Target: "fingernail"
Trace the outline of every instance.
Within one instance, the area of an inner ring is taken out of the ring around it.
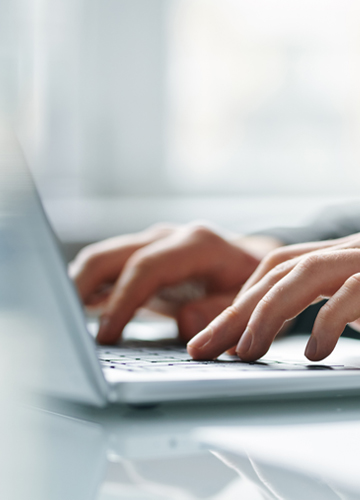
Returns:
[[[316,356],[317,348],[317,341],[315,337],[313,336],[311,336],[307,344],[305,351],[305,356],[310,359],[315,357]]]
[[[246,329],[242,335],[238,344],[236,348],[236,353],[240,355],[242,354],[243,355],[247,353],[250,349],[252,342],[252,334],[250,330]]]
[[[108,329],[110,322],[110,318],[107,316],[103,316],[100,318],[100,322],[99,329],[97,335],[97,341],[101,342],[105,340],[107,335]]]
[[[192,348],[199,349],[203,348],[206,345],[211,341],[213,334],[212,328],[208,328],[199,333],[188,342],[187,346]]]

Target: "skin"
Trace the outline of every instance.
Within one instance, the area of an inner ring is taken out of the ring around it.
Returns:
[[[336,240],[295,245],[280,248],[281,243],[270,238],[222,236],[202,225],[190,224],[185,226],[157,225],[137,234],[121,236],[86,247],[70,266],[70,274],[76,283],[80,296],[87,307],[101,306],[103,311],[97,341],[110,345],[118,340],[123,329],[139,307],[147,306],[151,299],[167,287],[175,286],[191,280],[202,284],[205,294],[195,300],[165,301],[161,311],[173,316],[178,322],[180,338],[188,342],[188,352],[196,360],[214,359],[225,351],[236,353],[244,361],[253,361],[264,355],[277,335],[286,328],[290,321],[310,305],[325,298],[330,299],[319,311],[305,353],[309,360],[318,361],[330,355],[347,323],[360,329],[360,233]]]
[[[317,361],[323,359],[332,352],[347,323],[358,329],[360,322],[360,233],[349,237],[336,240],[288,246],[269,253],[243,287],[234,302],[188,343],[188,351],[194,359],[213,359],[235,344],[237,356],[246,361],[253,361],[264,355],[277,335],[288,321],[295,317],[310,305],[325,298],[329,299],[319,312],[315,321],[312,333],[304,353],[310,360]]]
[[[171,315],[177,320],[180,338],[187,341],[203,329],[226,308],[231,305],[239,290],[254,272],[264,255],[281,244],[277,240],[265,237],[257,237],[223,236],[203,225],[195,224],[177,225],[159,224],[139,233],[110,239],[91,245],[82,250],[71,264],[69,270],[70,275],[74,280],[83,303],[88,307],[101,307],[102,311],[100,326],[97,338],[99,343],[108,344],[115,343],[120,337],[123,329],[139,308],[149,305],[149,300],[154,305],[153,297],[162,293],[164,289],[191,281],[200,284],[204,293],[195,300],[157,300],[157,308],[161,302],[161,312]]]

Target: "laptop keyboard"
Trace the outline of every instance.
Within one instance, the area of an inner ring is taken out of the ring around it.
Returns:
[[[103,368],[133,372],[167,372],[175,370],[179,370],[208,372],[210,370],[230,371],[289,370],[337,370],[360,369],[341,365],[330,365],[319,363],[286,362],[274,360],[259,361],[247,363],[240,360],[235,356],[223,355],[213,361],[195,361],[188,354],[185,347],[177,342],[172,343],[160,341],[125,341],[120,346],[112,347],[98,346],[98,357]]]

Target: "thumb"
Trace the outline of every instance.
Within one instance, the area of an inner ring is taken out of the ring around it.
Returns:
[[[180,338],[186,342],[188,341],[203,329],[217,316],[226,308],[231,305],[237,294],[238,290],[215,295],[211,295],[201,299],[187,303],[180,308],[177,313],[177,320]]]

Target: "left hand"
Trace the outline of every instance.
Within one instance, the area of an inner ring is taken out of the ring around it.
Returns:
[[[295,245],[280,248],[268,254],[244,286],[232,304],[216,318],[201,332],[188,343],[189,354],[195,359],[213,359],[236,345],[236,352],[242,360],[251,361],[258,359],[266,353],[278,333],[286,322],[295,317],[310,305],[325,298],[329,299],[319,312],[315,321],[312,333],[305,350],[305,355],[311,360],[315,361],[323,359],[331,353],[345,327],[349,323],[356,327],[360,325],[360,233],[336,240]]]
[[[76,284],[81,299],[87,307],[102,306],[102,313],[100,327],[97,338],[98,342],[105,344],[115,343],[121,336],[122,330],[140,307],[148,307],[173,316],[178,324],[180,337],[187,341],[200,331],[223,310],[232,303],[239,289],[254,271],[264,255],[281,243],[273,238],[252,236],[247,237],[222,235],[215,230],[200,224],[193,223],[178,226],[166,224],[155,225],[139,233],[121,236],[90,245],[82,250],[71,264],[69,271]]]

